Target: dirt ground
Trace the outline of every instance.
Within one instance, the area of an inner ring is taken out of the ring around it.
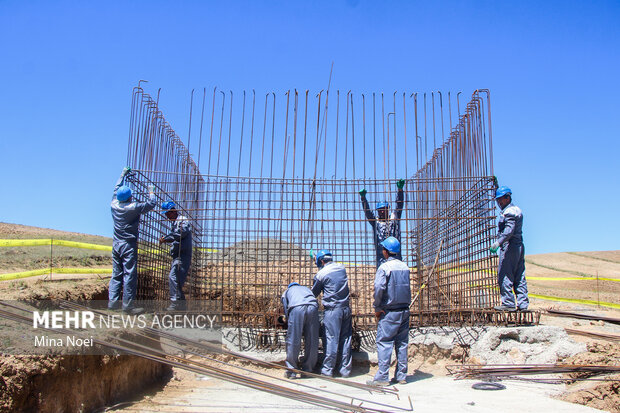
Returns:
[[[559,397],[563,400],[588,406],[615,413],[620,412],[620,374],[607,376],[610,381],[600,382],[580,382],[576,381],[570,384],[566,393]],[[616,366],[620,365],[620,345],[592,342],[588,344],[588,352],[579,354],[565,360],[566,363],[573,364],[581,364],[604,365]],[[576,378],[584,376],[576,373],[567,376]]]

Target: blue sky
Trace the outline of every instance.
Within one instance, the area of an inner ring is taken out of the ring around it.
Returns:
[[[491,89],[495,171],[501,182],[512,187],[515,201],[524,209],[527,253],[620,249],[620,224],[613,210],[619,205],[620,97],[620,2],[614,1],[476,1],[282,1],[258,2],[148,1],[0,1],[0,159],[4,173],[0,221],[111,236],[110,191],[125,162],[132,88],[140,78],[150,80],[145,89],[153,94],[162,87],[161,103],[166,117],[180,136],[186,138],[190,89],[216,85],[224,89],[286,90],[292,88],[319,90],[325,88],[331,61],[335,61],[332,88],[359,91],[463,91],[467,96],[476,88]]]

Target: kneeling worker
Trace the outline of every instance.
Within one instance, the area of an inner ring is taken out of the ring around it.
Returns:
[[[304,348],[304,356],[302,370],[312,372],[316,364],[318,355],[319,321],[317,300],[311,290],[307,287],[299,285],[297,282],[291,282],[281,298],[288,327],[286,337],[286,350],[287,354],[286,363],[286,367],[292,369],[298,369],[302,335],[305,343]],[[295,372],[288,371],[284,374],[288,378],[298,378]]]
[[[378,356],[378,370],[373,380],[368,381],[367,384],[381,386],[388,385],[390,363],[393,348],[396,352],[397,363],[393,381],[405,385],[408,368],[408,342],[411,295],[410,284],[410,271],[407,265],[395,257],[400,253],[400,243],[395,237],[389,237],[381,243],[383,255],[386,261],[377,269],[374,284],[374,308],[376,317],[378,321],[376,341]]]
[[[332,376],[336,368],[342,377],[347,377],[351,374],[352,358],[351,348],[352,326],[348,280],[344,265],[333,262],[332,254],[327,250],[320,250],[316,256],[315,262],[320,271],[315,275],[312,291],[316,297],[323,291],[322,303],[325,311],[323,320],[326,334],[325,357],[322,368],[321,375]],[[337,359],[338,354],[341,354],[341,360]]]
[[[172,231],[166,235],[160,238],[160,243],[171,243],[170,254],[173,258],[169,275],[169,288],[171,304],[167,309],[169,311],[186,310],[186,306],[185,297],[183,291],[183,287],[190,267],[192,254],[192,237],[191,226],[187,217],[179,214],[173,201],[167,201],[162,204],[162,208],[165,212],[166,217],[172,222]]]

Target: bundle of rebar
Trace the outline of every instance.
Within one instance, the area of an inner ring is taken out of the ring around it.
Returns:
[[[551,316],[563,317],[583,319],[587,320],[602,321],[611,323],[616,324],[620,324],[620,318],[611,317],[598,315],[586,314],[577,312],[569,311],[564,311],[556,309],[547,309],[546,313]]]
[[[294,90],[283,94],[267,93],[259,104],[255,91],[240,96],[215,89],[211,95],[204,88],[198,137],[192,139],[193,91],[190,99],[189,134],[184,144],[164,118],[156,101],[139,87],[134,89],[127,163],[138,172],[131,178],[139,199],[146,195],[147,184],[155,184],[159,199],[173,199],[190,219],[194,230],[194,255],[187,285],[191,298],[221,300],[223,320],[229,325],[273,328],[280,309],[280,295],[292,280],[310,286],[316,270],[308,252],[326,248],[346,266],[350,284],[352,311],[357,328],[373,326],[372,283],[376,269],[373,230],[365,214],[377,215],[375,202],[388,200],[399,227],[403,259],[412,269],[412,291],[420,291],[412,311],[420,316],[426,312],[455,314],[493,308],[499,301],[495,276],[496,258],[488,253],[495,230],[494,189],[498,185],[493,175],[490,99],[488,90],[475,90],[469,103],[461,109],[460,94],[427,93],[359,94],[322,91],[315,95]],[[167,277],[170,259],[156,240],[171,227],[161,213],[146,214],[141,222],[138,290],[140,298],[167,299]],[[406,179],[402,207],[398,202],[397,179]],[[366,189],[370,210],[365,212],[359,190]],[[433,276],[427,278],[436,260]],[[197,153],[196,163],[189,153]]]
[[[577,378],[573,377],[563,380],[583,380],[596,375],[620,373],[620,366],[600,365],[584,365],[560,364],[534,364],[512,365],[452,365],[446,367],[451,375],[453,375],[460,379],[467,379],[484,377],[505,378],[524,376],[570,373],[585,373],[585,376]],[[553,380],[562,380],[555,377]]]

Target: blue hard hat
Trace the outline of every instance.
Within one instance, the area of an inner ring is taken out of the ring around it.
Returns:
[[[117,191],[116,197],[119,202],[124,202],[130,199],[132,195],[132,191],[131,190],[128,186],[124,185],[120,186]]]
[[[174,202],[170,200],[166,201],[161,204],[161,208],[166,211],[167,210],[169,210],[173,208],[176,208],[176,206]]]
[[[387,208],[389,208],[389,203],[386,201],[378,201],[376,205],[376,209]]]
[[[300,285],[296,282],[291,282],[288,286],[287,288],[291,288],[289,287],[296,285]]]
[[[321,249],[317,254],[315,258],[315,263],[318,267],[319,266],[319,262],[323,257],[328,256],[332,256],[332,254],[329,250],[325,249]]]
[[[511,189],[509,187],[505,186],[500,186],[502,187],[497,188],[495,195],[496,200],[497,199],[506,195],[511,195],[512,193]]]
[[[391,237],[386,238],[383,242],[380,243],[381,246],[387,250],[392,253],[399,253],[401,249],[401,247],[400,242],[396,238],[391,236]]]

